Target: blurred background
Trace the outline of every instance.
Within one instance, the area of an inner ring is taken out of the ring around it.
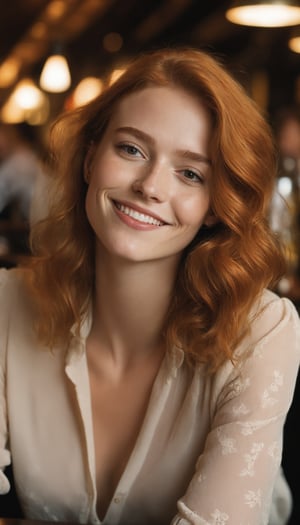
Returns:
[[[122,71],[131,57],[139,52],[165,46],[188,45],[209,51],[220,59],[256,102],[273,127],[278,149],[278,178],[270,211],[270,224],[286,245],[287,273],[276,291],[289,297],[299,309],[300,302],[300,13],[300,2],[292,0],[273,1],[189,0],[8,0],[1,3],[0,28],[0,266],[9,268],[18,265],[29,255],[28,236],[31,220],[31,203],[35,198],[35,214],[43,213],[44,202],[42,188],[46,176],[43,162],[47,148],[47,135],[50,123],[62,112],[85,103],[101,92],[105,82],[112,82]],[[295,503],[290,525],[300,525],[298,478],[299,468],[299,431],[296,424],[296,415],[299,408],[299,384],[293,405],[285,427],[284,469],[292,488]]]

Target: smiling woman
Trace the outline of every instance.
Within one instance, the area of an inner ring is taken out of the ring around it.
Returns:
[[[112,259],[116,256],[135,261],[159,261],[161,276],[169,273],[169,267],[177,267],[183,251],[196,235],[203,223],[211,222],[209,187],[210,164],[208,160],[211,131],[211,118],[207,110],[197,98],[180,89],[164,87],[148,87],[121,100],[116,108],[99,144],[90,148],[86,163],[87,177],[89,184],[86,201],[87,217],[96,234],[99,259],[103,258],[103,250],[108,250]]]
[[[280,249],[267,223],[267,211],[275,176],[275,156],[270,129],[249,98],[218,62],[205,53],[190,49],[156,51],[137,58],[120,78],[91,103],[61,117],[52,130],[52,155],[53,191],[48,216],[33,227],[31,240],[34,256],[28,268],[1,273],[1,295],[7,306],[0,316],[0,469],[13,462],[16,487],[24,514],[27,518],[109,525],[241,525],[285,525],[292,505],[289,490],[280,468],[283,423],[292,400],[299,359],[299,320],[293,304],[270,291],[284,270]],[[10,489],[5,476],[1,475],[0,494]]]

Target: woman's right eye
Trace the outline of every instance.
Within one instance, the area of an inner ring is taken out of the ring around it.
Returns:
[[[117,149],[122,151],[128,155],[130,156],[137,157],[143,157],[143,155],[139,149],[135,146],[127,143],[122,143],[117,145]]]

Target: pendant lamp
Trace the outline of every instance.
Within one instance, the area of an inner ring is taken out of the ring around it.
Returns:
[[[232,2],[232,6],[226,11],[226,16],[228,20],[236,24],[260,27],[280,27],[298,25],[300,22],[300,1],[296,0],[237,0]]]
[[[61,54],[56,53],[50,56],[46,61],[43,68],[40,79],[40,86],[46,91],[57,93],[66,91],[70,87],[71,83],[71,77],[69,67],[66,58]]]

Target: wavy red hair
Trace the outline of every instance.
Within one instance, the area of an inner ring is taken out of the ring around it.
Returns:
[[[211,208],[218,221],[212,228],[202,228],[193,242],[186,250],[179,267],[172,300],[165,324],[165,335],[168,348],[179,344],[193,363],[206,363],[215,371],[225,359],[232,359],[236,344],[248,328],[249,311],[264,288],[273,286],[283,272],[283,259],[276,241],[268,225],[267,212],[276,172],[276,158],[271,131],[267,123],[243,89],[217,60],[206,53],[192,49],[165,49],[140,56],[129,65],[125,72],[112,86],[108,86],[98,98],[82,108],[65,114],[55,124],[51,132],[52,166],[55,194],[48,216],[33,227],[31,237],[34,256],[31,263],[31,286],[37,301],[37,331],[40,338],[50,347],[70,340],[70,329],[75,324],[78,334],[82,317],[86,314],[94,283],[94,237],[85,213],[86,186],[83,176],[84,161],[91,143],[99,142],[118,101],[128,94],[151,85],[180,87],[191,93],[207,106],[213,121]]]

